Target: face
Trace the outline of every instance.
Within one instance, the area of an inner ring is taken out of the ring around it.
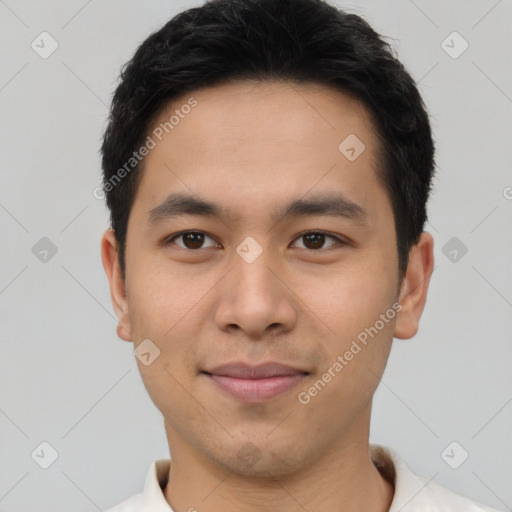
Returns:
[[[174,101],[155,123],[156,129],[178,110],[181,114],[160,140],[149,132],[156,143],[145,158],[145,167],[129,218],[126,251],[126,281],[121,280],[111,231],[104,234],[102,253],[119,322],[118,334],[145,355],[137,363],[149,395],[163,415],[171,451],[186,451],[237,473],[251,475],[290,473],[333,451],[368,438],[371,399],[386,365],[393,337],[412,337],[424,304],[426,286],[415,287],[431,262],[424,256],[413,258],[408,276],[400,291],[394,220],[390,200],[376,174],[377,139],[364,106],[348,95],[328,88],[279,82],[258,84],[242,82],[202,90]],[[226,363],[243,362],[252,365],[271,361],[290,366],[307,373],[288,380],[288,387],[276,395],[233,396],[204,372]],[[175,201],[178,194],[211,204],[201,207],[191,201]]]

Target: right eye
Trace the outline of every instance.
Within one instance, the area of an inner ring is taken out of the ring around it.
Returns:
[[[188,250],[196,250],[201,249],[205,239],[205,237],[214,240],[203,232],[197,231],[185,231],[173,235],[163,243],[167,246],[177,239],[182,239],[184,245],[175,244],[179,247]]]

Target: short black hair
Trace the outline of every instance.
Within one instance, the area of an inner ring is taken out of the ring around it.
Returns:
[[[434,174],[434,146],[427,111],[413,79],[396,56],[392,47],[360,16],[340,10],[322,0],[209,0],[204,5],[181,12],[142,42],[131,59],[121,69],[120,82],[115,90],[101,148],[104,190],[117,245],[121,270],[124,280],[127,224],[143,168],[144,159],[134,162],[133,153],[143,145],[152,122],[174,98],[199,89],[241,80],[279,80],[328,86],[355,96],[366,107],[379,140],[377,173],[390,198],[394,214],[400,282],[405,275],[411,247],[418,243],[427,218],[426,207]],[[133,171],[125,165],[132,161]]]

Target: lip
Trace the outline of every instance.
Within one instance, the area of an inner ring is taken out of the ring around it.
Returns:
[[[249,403],[256,403],[270,400],[284,393],[294,387],[307,376],[310,372],[275,362],[269,362],[257,365],[252,365],[242,362],[236,362],[219,366],[208,371],[202,372],[208,379],[221,389],[239,400]]]
[[[243,402],[252,403],[262,402],[273,399],[294,387],[309,374],[304,373],[299,373],[291,375],[286,375],[255,379],[230,377],[223,375],[216,375],[203,372],[205,376],[217,386]]]

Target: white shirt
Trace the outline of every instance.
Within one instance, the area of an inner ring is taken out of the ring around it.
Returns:
[[[498,512],[497,510],[460,495],[431,481],[414,474],[394,450],[385,446],[370,443],[371,456],[374,463],[383,476],[387,479],[394,482],[395,491],[389,512]],[[166,487],[170,466],[170,459],[155,460],[151,465],[145,481],[143,492],[135,495],[111,508],[104,512],[174,512],[165,499],[162,489]]]

